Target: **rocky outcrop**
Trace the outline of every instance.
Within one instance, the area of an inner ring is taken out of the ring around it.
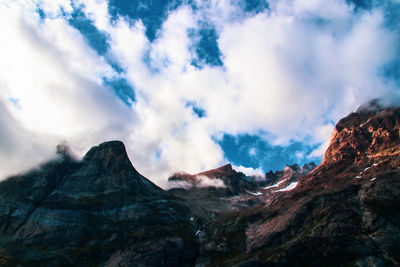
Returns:
[[[375,104],[365,107],[360,108],[357,113],[352,113],[338,122],[332,135],[330,144],[326,152],[322,162],[328,164],[339,161],[351,161],[355,160],[361,162],[371,158],[383,156],[388,156],[395,152],[399,149],[400,139],[399,135],[400,125],[400,110],[397,108],[382,108]]]
[[[90,265],[104,263],[114,266],[119,264],[172,265],[184,265],[193,263],[196,255],[195,231],[190,224],[191,215],[189,209],[180,201],[174,198],[138,173],[131,164],[121,141],[105,142],[92,148],[81,161],[76,161],[65,155],[56,160],[45,164],[27,174],[10,178],[0,184],[0,238],[3,258],[2,263],[6,265],[33,263],[60,265],[79,265],[83,263]]]

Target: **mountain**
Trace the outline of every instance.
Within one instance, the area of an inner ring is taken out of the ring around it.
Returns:
[[[382,108],[374,102],[361,107],[338,122],[332,135],[330,144],[320,165],[316,166],[312,163],[303,166],[289,165],[280,171],[266,173],[261,181],[234,170],[230,164],[198,174],[177,173],[168,180],[176,186],[166,191],[158,187],[137,172],[131,163],[121,142],[115,141],[103,143],[89,150],[82,160],[75,160],[64,146],[58,147],[60,157],[27,173],[9,178],[0,183],[0,264],[6,266],[27,265],[74,266],[91,265],[114,266],[400,266],[400,196],[400,108]]]
[[[76,161],[66,155],[56,160],[49,162],[26,174],[10,178],[0,183],[0,233],[1,261],[3,265],[31,264],[44,265],[96,265],[101,263],[107,265],[127,265],[139,263],[147,265],[193,265],[197,249],[193,237],[195,232],[190,223],[191,214],[187,207],[138,173],[130,163],[123,144],[117,141],[103,143],[89,150],[81,161]]]
[[[185,200],[194,216],[196,227],[208,223],[215,218],[216,214],[229,211],[238,210],[242,210],[257,205],[262,205],[262,200],[249,192],[256,191],[259,186],[256,182],[255,177],[249,177],[242,173],[234,170],[231,164],[227,164],[218,168],[192,175],[187,173],[176,173],[169,178],[169,182],[170,188],[168,192],[178,198]]]
[[[297,164],[293,165],[286,165],[284,169],[279,171],[266,173],[263,179],[256,177],[246,175],[233,169],[231,164],[227,164],[218,168],[210,170],[193,175],[186,173],[176,173],[169,178],[170,188],[168,192],[179,198],[186,200],[194,215],[196,214],[197,219],[206,222],[213,218],[217,214],[223,212],[243,210],[247,209],[251,207],[263,205],[274,200],[276,196],[272,193],[277,190],[285,190],[286,187],[291,185],[315,168],[315,163],[305,164],[300,168]]]
[[[360,109],[338,122],[332,135],[332,139],[321,164],[306,176],[300,178],[296,187],[291,190],[274,192],[275,197],[264,205],[247,209],[243,211],[235,211],[222,214],[202,229],[200,254],[196,262],[204,265],[249,266],[396,266],[400,264],[398,249],[400,245],[400,172],[398,167],[400,162],[399,152],[400,108],[377,108]]]

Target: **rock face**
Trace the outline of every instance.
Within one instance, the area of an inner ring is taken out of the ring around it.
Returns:
[[[10,178],[0,183],[0,264],[7,266],[23,265],[78,266],[84,265],[131,266],[400,266],[400,260],[400,136],[400,108],[382,108],[375,104],[363,107],[338,122],[322,162],[318,167],[313,164],[287,166],[281,171],[266,173],[264,184],[258,183],[228,165],[194,175],[179,173],[170,178],[171,182],[185,183],[188,187],[164,191],[139,174],[130,163],[122,143],[116,141],[104,143],[91,149],[81,161],[73,160],[64,146],[59,148],[60,158],[47,163],[28,173]],[[211,184],[199,186],[205,179]],[[219,180],[224,186],[214,186]]]
[[[101,144],[91,149],[84,157],[82,161],[77,162],[65,155],[59,159],[45,164],[27,174],[10,178],[0,184],[0,222],[2,255],[8,255],[1,259],[3,264],[10,265],[31,263],[56,265],[105,264],[116,265],[120,264],[171,265],[192,265],[197,252],[193,229],[190,224],[190,211],[177,200],[142,176],[133,168],[126,154],[124,145],[120,142],[114,141]]]
[[[331,142],[327,150],[323,159],[323,163],[331,163],[337,161],[349,161],[356,160],[360,162],[364,161],[368,158],[389,155],[398,149],[400,140],[399,133],[399,109],[395,108],[387,109],[376,107],[374,109],[370,108],[365,110],[361,109],[357,113],[353,113],[338,122],[332,135]]]

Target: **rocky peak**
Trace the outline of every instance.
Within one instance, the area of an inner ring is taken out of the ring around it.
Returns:
[[[97,146],[92,147],[85,155],[82,160],[83,164],[87,166],[86,170],[88,174],[94,175],[112,173],[123,170],[128,170],[138,174],[132,165],[128,157],[124,144],[120,141],[110,141],[108,142],[104,142]]]
[[[33,171],[0,182],[0,246],[5,254],[10,255],[1,265],[13,266],[22,265],[27,261],[33,264],[39,262],[45,265],[55,266],[72,265],[106,265],[109,260],[111,266],[128,264],[123,262],[128,257],[147,266],[158,266],[158,260],[169,266],[182,266],[184,262],[190,262],[195,255],[197,246],[193,237],[195,233],[190,224],[190,212],[184,203],[173,197],[138,173],[131,164],[127,156],[124,145],[120,141],[105,142],[93,148],[81,160],[71,163],[65,160],[54,160]],[[60,147],[61,152],[66,151]],[[12,244],[8,249],[7,244]],[[169,251],[163,254],[159,252]]]
[[[238,173],[233,169],[231,164],[227,164],[220,167],[206,171],[198,173],[193,175],[185,172],[180,172],[174,173],[170,178],[169,176],[169,181],[184,181],[194,183],[199,182],[201,176],[205,176],[211,179],[226,177],[232,176],[232,175]]]
[[[316,168],[316,166],[314,162],[310,162],[312,163],[304,164],[303,164],[300,170],[300,173],[304,175],[309,173],[310,172],[315,168]]]
[[[225,165],[224,165],[215,169],[214,169],[199,173],[196,175],[202,175],[206,176],[210,178],[218,178],[227,177],[232,175],[236,173],[235,169],[234,171],[231,164],[227,164]]]
[[[56,153],[59,157],[61,160],[70,161],[77,161],[78,157],[73,153],[69,146],[66,142],[65,142],[58,144],[56,147]]]
[[[357,111],[340,120],[337,124],[331,138],[330,144],[326,152],[322,161],[323,164],[328,164],[339,161],[360,161],[367,157],[375,157],[389,154],[399,150],[400,108],[383,108],[377,105],[369,105],[360,107]]]
[[[274,172],[271,170],[265,174],[265,176],[266,184],[270,184],[275,183],[282,180],[291,181],[297,180],[300,176],[303,176],[307,174],[313,170],[316,166],[312,161],[311,163],[305,164],[300,168],[298,164],[289,165],[285,165],[285,167],[281,170]]]
[[[296,172],[296,173],[300,171],[300,167],[297,165],[299,164],[287,165],[287,163],[282,171],[285,172]]]

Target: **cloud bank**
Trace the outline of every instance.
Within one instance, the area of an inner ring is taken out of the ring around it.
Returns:
[[[5,176],[30,167],[54,155],[56,145],[66,140],[77,154],[81,155],[92,146],[105,140],[118,139],[125,142],[130,158],[137,169],[159,185],[165,186],[168,175],[177,171],[194,173],[213,168],[227,161],[223,150],[219,144],[224,135],[255,135],[272,145],[283,147],[299,142],[314,149],[310,151],[297,151],[297,157],[308,158],[321,157],[336,121],[363,103],[373,98],[398,97],[398,81],[394,73],[399,63],[398,33],[398,18],[388,16],[388,5],[400,5],[394,1],[373,5],[369,10],[361,9],[349,1],[295,0],[270,1],[251,10],[241,4],[235,5],[229,1],[195,1],[191,4],[180,4],[164,13],[162,23],[150,39],[146,32],[145,20],[118,14],[110,15],[111,3],[97,0],[79,1],[6,1],[0,2],[0,120],[2,127],[0,134],[0,176]],[[78,10],[83,18],[80,23],[73,23]],[[203,55],[204,51],[212,51],[214,60],[208,59]],[[264,166],[255,166],[257,174]]]

